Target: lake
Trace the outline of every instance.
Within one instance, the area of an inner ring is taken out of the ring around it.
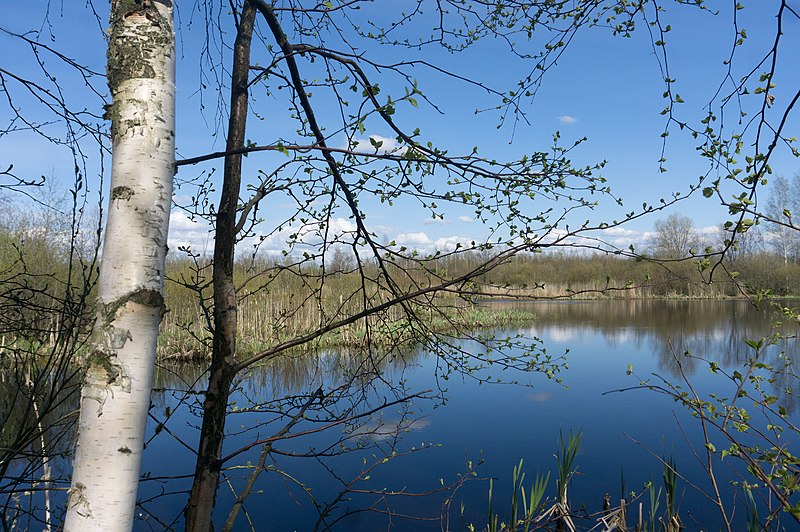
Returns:
[[[710,484],[694,453],[705,457],[701,426],[683,407],[665,395],[637,387],[642,379],[680,383],[682,371],[699,393],[736,393],[730,382],[709,370],[709,362],[716,362],[722,370],[738,371],[753,351],[744,341],[771,334],[769,315],[742,301],[566,301],[562,302],[496,303],[492,306],[519,306],[536,313],[537,321],[491,332],[499,337],[520,335],[534,339],[555,362],[569,365],[556,374],[560,383],[541,373],[526,373],[494,366],[468,374],[444,371],[443,358],[421,350],[398,354],[374,368],[345,353],[297,354],[251,372],[238,386],[227,425],[226,456],[275,433],[318,387],[337,398],[332,407],[309,409],[307,417],[291,429],[297,437],[277,441],[237,523],[237,529],[248,529],[248,518],[258,530],[312,530],[315,524],[341,530],[463,530],[471,522],[478,530],[486,526],[488,478],[494,478],[494,509],[504,517],[511,501],[511,471],[522,458],[528,487],[537,472],[552,471],[546,495],[555,497],[556,452],[560,433],[582,432],[582,444],[576,460],[577,472],[568,489],[571,509],[591,513],[601,510],[604,495],[609,492],[613,507],[632,492],[641,493],[646,481],[661,487],[663,468],[660,458],[674,458],[678,472],[689,481],[678,480],[679,514],[689,530],[720,528],[722,521],[716,508],[688,483],[710,492]],[[143,470],[150,478],[140,486],[141,509],[137,529],[180,527],[182,510],[194,465],[191,448],[196,445],[200,421],[196,391],[204,387],[200,369],[185,365],[161,369],[157,374],[152,413],[165,427],[151,423]],[[261,450],[261,444],[230,458],[216,506],[217,527],[221,525]],[[792,374],[783,374],[768,387],[794,423],[797,419],[798,379]],[[731,457],[715,466],[724,501],[733,508],[735,490],[727,483],[743,470]],[[777,362],[782,351],[793,359],[798,349],[795,338],[768,349],[762,358]],[[388,406],[369,416],[356,417],[402,396],[428,390],[426,397]],[[646,518],[650,503],[647,495],[628,508],[630,526],[642,501]],[[479,350],[478,344],[466,340],[458,345],[464,358]],[[744,528],[745,512],[740,496],[733,528]],[[477,468],[474,480],[458,484],[470,461]],[[326,426],[330,417],[350,418],[349,422]],[[597,524],[594,518],[576,521],[582,529]],[[710,438],[719,450],[728,446],[719,436]],[[459,484],[454,493],[442,487]],[[367,369],[373,373],[373,379],[362,377]]]
[[[634,527],[640,508],[646,521],[651,513],[648,481],[660,495],[658,515],[664,514],[663,460],[674,460],[678,473],[676,502],[686,530],[716,530],[724,527],[720,513],[711,500],[712,485],[701,463],[707,457],[701,424],[677,401],[640,384],[681,386],[677,393],[695,391],[702,397],[736,397],[738,388],[721,374],[744,373],[744,389],[754,392],[745,366],[760,338],[778,332],[788,336],[763,349],[758,361],[781,367],[798,356],[797,325],[787,322],[773,329],[770,314],[742,301],[639,301],[496,302],[489,306],[525,308],[537,319],[498,330],[477,331],[492,347],[491,352],[474,339],[454,340],[451,350],[409,348],[368,356],[346,351],[295,352],[242,376],[231,399],[224,452],[226,468],[215,510],[215,526],[219,530],[261,456],[264,463],[236,522],[236,530],[301,531],[330,528],[339,531],[484,529],[487,523],[489,485],[492,478],[493,510],[506,521],[512,497],[512,470],[522,459],[527,490],[538,473],[550,475],[546,491],[549,507],[556,496],[556,457],[560,436],[580,432],[582,439],[567,497],[579,530],[595,527],[607,493],[613,510],[626,498],[629,526]],[[202,366],[186,363],[157,369],[135,530],[181,529],[198,444],[204,374]],[[795,456],[800,451],[795,427],[800,420],[800,380],[791,366],[760,383],[764,392],[775,397],[774,410],[786,411],[782,421],[776,413],[766,417],[746,396],[737,400],[752,418],[752,429],[736,436],[742,443],[754,443],[759,429]],[[0,489],[12,489],[17,473],[33,479],[30,493],[6,496],[3,513],[7,520],[28,512],[44,517],[40,459],[13,463]],[[745,529],[747,496],[730,481],[753,482],[738,458],[715,459],[714,474],[728,512],[735,510],[732,529]],[[63,507],[69,475],[69,446],[75,435],[62,422],[44,436],[58,454],[49,464],[52,508]],[[6,366],[0,373],[0,402],[8,408],[25,376]],[[76,393],[60,401],[50,417],[63,420],[78,407]],[[775,500],[754,491],[761,518]],[[719,453],[731,444],[712,430],[709,439]],[[2,428],[10,434],[25,420],[11,414]],[[787,514],[781,514],[781,530],[799,528]],[[784,433],[765,431],[770,423],[787,427]],[[38,528],[37,522],[20,519],[19,527]]]

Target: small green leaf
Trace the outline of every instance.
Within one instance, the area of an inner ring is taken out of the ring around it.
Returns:
[[[745,342],[747,345],[756,350],[760,349],[761,346],[761,342],[750,339],[746,339]]]

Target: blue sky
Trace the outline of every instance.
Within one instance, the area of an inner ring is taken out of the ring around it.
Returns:
[[[665,104],[663,78],[647,26],[641,22],[631,38],[613,37],[607,28],[595,28],[579,33],[553,69],[548,72],[534,101],[524,100],[529,125],[523,121],[497,129],[498,112],[474,113],[498,102],[484,90],[420,67],[411,70],[421,89],[442,112],[419,100],[419,107],[398,105],[397,121],[410,129],[420,127],[423,137],[453,154],[466,153],[478,145],[483,156],[512,160],[532,151],[547,149],[555,131],[560,131],[564,144],[583,137],[589,138],[571,156],[577,165],[608,161],[602,172],[615,194],[624,200],[624,209],[604,199],[590,216],[596,221],[609,221],[646,203],[655,204],[677,192],[684,194],[709,170],[709,162],[696,154],[696,141],[672,124],[666,148],[666,174],[659,167],[665,118],[659,114]],[[685,102],[677,106],[679,120],[698,126],[726,72],[725,60],[735,39],[730,1],[705,2],[711,9],[720,9],[717,15],[665,1],[661,25],[673,28],[666,36],[669,66],[675,89]],[[222,136],[214,137],[215,95],[208,89],[202,92],[206,109],[200,111],[198,55],[206,29],[192,2],[179,1],[179,38],[177,144],[180,159],[223,148]],[[433,220],[421,207],[402,201],[394,210],[366,197],[362,205],[376,234],[426,250],[480,237],[484,232],[468,209],[446,208],[444,220]],[[488,39],[456,55],[442,51],[365,48],[365,54],[383,60],[424,59],[501,91],[513,90],[518,79],[531,69],[531,61],[513,57],[499,40]],[[55,37],[52,46],[101,73],[104,69],[105,55],[101,26],[82,2],[51,6],[50,20]],[[14,164],[19,175],[55,174],[69,185],[73,165],[69,154],[24,131],[0,137],[0,165]],[[777,0],[741,1],[745,8],[736,14],[740,29],[745,27],[747,36],[733,63],[732,79],[745,75],[767,53],[775,36]],[[670,210],[645,217],[604,235],[607,240],[621,247],[644,241],[654,221],[676,211],[691,216],[697,227],[707,231],[726,220],[726,210],[698,193]],[[800,48],[800,21],[787,15],[776,77],[776,105],[769,111],[777,116],[800,85],[800,74],[794,52]],[[289,139],[295,126],[286,116],[286,101],[257,93],[255,105],[264,121],[252,119],[248,137],[263,146],[280,137]],[[49,28],[43,17],[45,1],[22,2],[5,16],[0,27],[16,33]],[[81,78],[47,57],[73,106],[102,114],[100,98],[87,92]],[[0,48],[4,50],[3,68],[20,75],[39,76],[28,49],[6,34],[0,34]],[[207,229],[177,210],[173,215],[171,245],[186,244],[208,249]],[[774,173],[791,177],[800,167],[788,149],[780,147],[771,162]],[[283,156],[254,154],[246,159],[246,178],[260,168],[269,171]],[[40,122],[48,120],[18,88],[13,88],[16,105]],[[87,149],[87,173],[90,189],[99,189],[97,156]],[[370,124],[361,141],[370,135],[391,147],[393,140],[388,128]],[[215,162],[181,170],[178,179],[187,179],[221,165]],[[364,17],[388,17],[385,0],[366,6]],[[334,128],[337,116],[325,109],[325,95],[318,95],[320,120]],[[282,249],[287,230],[267,237],[267,247],[275,251]],[[795,112],[785,125],[785,136],[798,136],[799,122]],[[403,93],[395,78],[381,82],[385,92]],[[754,111],[763,99],[753,96],[742,99],[745,110]],[[423,33],[427,15],[404,31]],[[266,206],[278,217],[289,206],[278,203]],[[7,124],[11,116],[5,103],[0,108],[0,123]],[[332,222],[345,230],[352,224],[344,214]],[[519,42],[523,48],[541,46],[542,31],[531,43]],[[732,106],[725,118],[729,128],[737,126]],[[176,192],[178,202],[192,191],[185,186]],[[93,83],[105,95],[102,78]],[[102,19],[106,3],[96,2]],[[57,134],[63,134],[57,124],[47,127]],[[223,57],[229,64],[231,53],[225,49]],[[226,20],[227,37],[233,34]],[[745,146],[753,140],[745,136]]]

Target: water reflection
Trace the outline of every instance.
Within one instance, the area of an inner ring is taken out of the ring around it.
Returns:
[[[643,300],[625,301],[606,301],[528,302],[501,302],[485,303],[491,307],[518,307],[533,311],[537,317],[535,323],[508,331],[498,331],[499,336],[512,332],[530,336],[546,336],[549,341],[565,345],[590,335],[600,335],[605,343],[614,348],[653,355],[658,362],[659,371],[673,378],[680,376],[680,367],[690,375],[705,367],[695,357],[714,361],[725,367],[741,366],[753,352],[742,341],[770,336],[776,332],[769,312],[756,310],[748,301],[661,301]],[[279,395],[307,390],[322,384],[338,385],[355,375],[364,375],[365,357],[357,352],[325,350],[321,352],[297,351],[278,358],[249,372],[240,384],[246,391],[261,394]],[[156,389],[193,388],[203,380],[202,367],[188,364],[162,366],[156,373]],[[426,355],[418,350],[409,350],[399,354],[370,356],[369,364],[374,366],[369,373],[383,375],[387,381],[393,381]],[[770,350],[771,357],[783,350],[789,355],[797,354],[798,346],[794,328],[785,323],[778,331],[793,338],[784,340],[780,348]],[[683,356],[688,351],[693,357]]]
[[[319,387],[325,392],[293,430],[309,434],[276,444],[268,472],[256,487],[268,495],[254,497],[247,509],[254,522],[269,523],[273,530],[311,529],[325,503],[338,497],[347,481],[362,473],[364,465],[432,441],[443,446],[381,465],[363,484],[364,491],[424,490],[463,471],[465,459],[486,458],[481,475],[506,478],[521,457],[532,472],[550,470],[559,430],[584,430],[584,447],[579,458],[581,474],[571,492],[577,501],[597,509],[604,493],[618,488],[621,470],[630,489],[638,489],[645,481],[660,478],[662,465],[649,454],[674,455],[685,475],[700,474],[690,444],[697,446],[699,431],[682,408],[649,391],[605,394],[638,383],[624,372],[629,363],[641,377],[656,373],[675,381],[683,371],[705,394],[721,384],[708,370],[708,361],[716,362],[724,369],[740,369],[754,351],[743,342],[780,332],[791,337],[766,350],[761,359],[777,366],[797,356],[796,326],[785,324],[773,329],[769,314],[743,301],[640,301],[497,303],[492,305],[523,306],[537,315],[537,321],[498,332],[498,336],[520,334],[540,338],[548,352],[556,356],[568,350],[569,370],[563,375],[566,388],[537,374],[527,376],[496,368],[488,369],[507,381],[517,379],[531,386],[484,386],[464,375],[452,374],[446,382],[437,372],[442,360],[422,349],[371,355],[342,351],[297,351],[248,372],[237,385],[230,411],[224,455],[233,457],[225,481],[234,491],[257,457],[264,439],[286,423]],[[157,369],[143,471],[152,478],[140,487],[141,512],[149,527],[180,526],[185,494],[193,467],[205,378],[202,366],[183,363]],[[485,486],[461,489],[450,507],[465,506],[465,521],[479,524],[486,504]],[[800,380],[793,371],[785,371],[769,386],[790,414],[797,411]],[[688,495],[683,507],[702,527],[716,528],[715,516],[694,493]],[[441,512],[441,499],[431,501],[409,498],[392,508],[416,515]],[[382,514],[342,522],[340,530],[373,530],[386,524]],[[434,399],[394,405],[380,412],[379,406],[413,392],[429,389]],[[234,496],[222,489],[215,518],[222,522]],[[363,493],[347,504],[368,506],[376,502]],[[463,341],[462,348],[468,353],[480,350],[477,344]],[[0,397],[0,406],[14,390],[6,384]],[[503,501],[505,484],[496,482],[497,500]],[[343,421],[317,434],[312,430],[336,420]],[[424,526],[414,523],[397,529],[422,530]],[[642,449],[630,443],[625,434],[642,443]],[[291,474],[293,485],[275,471]],[[314,489],[311,504],[305,488]],[[319,460],[303,458],[316,453]]]
[[[531,302],[500,302],[486,303],[491,307],[518,307],[534,312],[537,317],[536,323],[520,331],[526,334],[545,336],[553,341],[564,344],[587,335],[599,334],[609,346],[652,354],[658,362],[658,371],[672,378],[678,378],[682,370],[690,376],[708,367],[704,360],[717,362],[721,367],[740,367],[753,355],[753,351],[743,340],[770,337],[778,333],[784,337],[765,353],[768,362],[779,365],[783,356],[795,360],[799,348],[796,324],[784,322],[776,327],[774,317],[768,309],[756,310],[750,302],[741,300],[707,301],[636,300],[630,301],[610,300],[605,301]]]
[[[431,424],[431,420],[428,418],[406,419],[408,418],[390,419],[385,420],[381,418],[369,422],[356,429],[353,434],[358,437],[362,437],[372,440],[386,440],[397,437],[403,433],[422,430]]]
[[[425,454],[415,458],[413,467],[386,468],[401,485],[428,485],[433,474],[444,475],[460,470],[460,461],[469,452],[485,456],[491,474],[507,476],[511,466],[503,462],[524,456],[548,470],[557,431],[565,427],[585,430],[584,485],[573,492],[589,501],[612,487],[621,470],[637,469],[631,476],[631,484],[660,476],[660,463],[652,461],[651,449],[660,454],[675,454],[685,469],[690,465],[699,434],[685,411],[651,392],[604,395],[608,391],[637,384],[625,375],[626,365],[633,364],[639,376],[661,375],[674,382],[685,374],[702,393],[724,389],[726,382],[707,371],[710,360],[731,371],[742,368],[754,351],[743,342],[779,333],[790,337],[765,350],[760,360],[780,367],[784,361],[797,358],[796,326],[785,324],[776,329],[767,311],[756,311],[747,301],[641,301],[495,303],[491,306],[523,306],[537,315],[536,322],[497,332],[498,336],[519,334],[540,338],[549,353],[569,352],[570,370],[563,376],[569,391],[537,375],[522,380],[533,388],[509,386],[482,388],[466,377],[445,382],[435,377],[440,360],[422,350],[368,358],[349,352],[298,352],[251,371],[239,385],[238,402],[262,405],[262,411],[235,417],[231,442],[239,444],[254,431],[263,435],[272,419],[264,411],[286,411],[292,398],[317,387],[340,388],[346,412],[364,410],[385,399],[391,383],[404,382],[403,390],[436,389],[438,400],[399,415],[372,416],[335,433],[333,442],[356,450],[366,445],[390,454],[401,441],[440,441],[448,453],[432,460]],[[789,413],[797,411],[800,382],[792,371],[778,373],[769,387]],[[160,389],[187,389],[185,384],[203,380],[199,369],[184,366],[157,374]],[[300,454],[332,445],[321,437],[308,442],[296,442],[282,451]],[[336,482],[329,483],[297,463],[298,476],[314,477],[318,495],[336,492]],[[685,505],[699,523],[716,522],[702,506],[690,502]],[[484,506],[483,493],[464,490],[466,508],[480,509]],[[639,467],[624,434],[631,435],[643,445],[638,459],[648,465]],[[282,518],[286,526],[296,526],[304,518],[293,512]],[[162,392],[153,398],[167,407],[176,400]],[[481,348],[466,341],[461,345],[468,354]],[[506,381],[516,379],[506,371],[494,369]],[[361,379],[366,366],[375,380]],[[421,506],[410,505],[408,513],[421,513]],[[357,472],[359,467],[348,462],[344,468]],[[362,524],[352,529],[369,530],[371,525]]]
[[[59,524],[71,472],[69,455],[74,437],[79,399],[79,376],[66,362],[58,363],[56,357],[33,359],[27,354],[0,352],[0,467],[0,522],[5,530],[30,530]]]

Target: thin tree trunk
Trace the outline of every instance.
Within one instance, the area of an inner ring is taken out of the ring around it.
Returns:
[[[227,405],[232,381],[236,375],[235,364],[237,317],[237,304],[234,280],[234,257],[236,237],[237,209],[240,191],[242,155],[226,155],[222,191],[216,222],[213,274],[214,296],[214,326],[209,384],[204,403],[204,412],[194,480],[186,513],[186,531],[209,531],[221,468],[221,456]],[[248,78],[250,58],[250,48],[256,10],[249,2],[245,2],[239,23],[234,51],[231,91],[231,106],[226,151],[231,152],[244,147],[248,106]]]
[[[149,406],[158,327],[163,313],[163,278],[174,169],[174,112],[175,66],[172,0],[152,0],[145,2],[114,0],[111,7],[111,30],[108,54],[108,81],[114,104],[107,110],[111,120],[113,151],[110,203],[98,285],[97,314],[87,361],[87,370],[81,394],[81,416],[65,525],[65,531],[127,531],[132,529],[147,414]]]

